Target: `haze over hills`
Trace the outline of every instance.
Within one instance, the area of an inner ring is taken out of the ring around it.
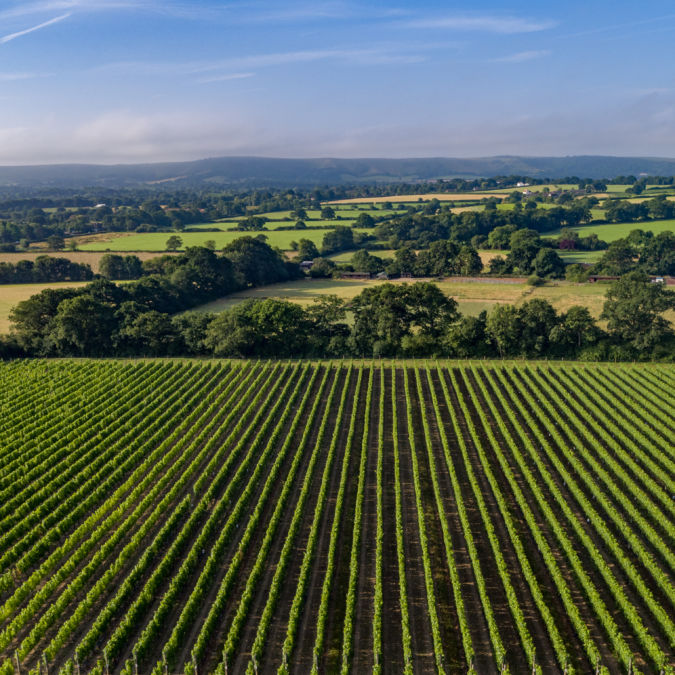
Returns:
[[[404,159],[370,158],[346,159],[328,158],[295,159],[256,157],[222,157],[183,162],[140,164],[99,165],[79,164],[16,166],[0,166],[0,186],[9,187],[130,187],[143,185],[221,187],[269,186],[273,187],[388,182],[413,182],[453,177],[490,177],[500,175],[518,175],[559,179],[568,176],[591,178],[610,178],[620,175],[675,175],[675,159],[665,158],[599,156],[541,157],[496,156],[483,158],[408,158]]]

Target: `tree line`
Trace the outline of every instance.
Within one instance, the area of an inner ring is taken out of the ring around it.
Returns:
[[[47,289],[16,305],[9,316],[13,324],[12,335],[1,344],[0,351],[6,355],[53,356],[76,355],[82,356],[135,355],[157,351],[152,345],[157,338],[157,325],[172,326],[175,314],[246,288],[299,278],[303,274],[298,265],[284,260],[280,254],[258,239],[244,237],[231,243],[221,256],[204,247],[188,248],[184,254],[173,256],[162,256],[146,261],[146,275],[139,280],[120,285],[101,277],[80,288]],[[191,335],[191,323],[200,324],[200,318],[188,318],[184,335]],[[191,353],[192,347],[186,345],[186,353]]]
[[[0,284],[16,284],[79,281],[91,280],[94,276],[90,266],[86,264],[73,262],[68,259],[42,255],[33,260],[21,260],[15,263],[0,262]]]
[[[609,287],[601,318],[607,323],[603,330],[585,307],[576,306],[559,313],[545,300],[535,298],[519,306],[499,305],[476,316],[461,316],[456,302],[432,283],[385,283],[366,288],[349,303],[331,295],[321,297],[308,307],[278,299],[248,300],[217,314],[185,310],[245,288],[296,278],[301,274],[297,265],[288,262],[262,241],[248,237],[232,243],[223,256],[204,248],[189,248],[185,254],[153,259],[154,273],[122,286],[101,278],[80,289],[48,289],[17,305],[12,312],[13,333],[0,342],[0,356],[202,356],[264,358],[480,357],[575,358],[588,360],[675,359],[675,335],[662,313],[675,308],[675,293],[653,282],[643,272],[631,272]]]

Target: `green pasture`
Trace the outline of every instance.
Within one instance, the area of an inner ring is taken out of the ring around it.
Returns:
[[[80,243],[78,249],[85,251],[165,251],[168,238],[177,234],[183,242],[182,247],[202,246],[209,240],[215,241],[216,249],[221,249],[233,241],[243,236],[257,236],[263,233],[267,238],[267,243],[274,247],[278,247],[284,250],[290,250],[292,241],[297,241],[302,238],[311,240],[319,247],[328,229],[309,229],[303,230],[292,230],[245,233],[237,231],[224,232],[140,233],[123,236],[111,234],[109,238]],[[372,232],[372,230],[356,228],[358,232]]]
[[[350,263],[356,251],[352,250],[350,251],[344,251],[327,257],[337,263]],[[370,254],[384,259],[389,258],[394,258],[395,253],[395,249],[387,249],[385,250],[377,250],[369,251]]]
[[[572,263],[589,263],[591,264],[597,262],[605,252],[601,250],[595,251],[565,251],[557,250],[558,253],[565,263],[571,264]]]
[[[647,221],[632,223],[614,223],[592,224],[572,228],[582,236],[587,236],[595,233],[602,240],[609,242],[628,236],[631,231],[638,229],[646,231],[651,231],[655,234],[666,231],[671,231],[675,232],[675,219],[665,220]],[[554,237],[559,236],[560,230],[543,233],[542,237]]]

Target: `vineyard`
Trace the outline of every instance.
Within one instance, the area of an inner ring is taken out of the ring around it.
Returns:
[[[675,366],[467,362],[322,363],[284,362],[80,361],[16,361],[0,367],[0,675],[15,673],[250,673],[673,673],[675,668]]]

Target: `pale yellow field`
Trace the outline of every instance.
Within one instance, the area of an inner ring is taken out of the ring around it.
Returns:
[[[442,290],[458,302],[460,312],[469,315],[475,315],[498,304],[512,304],[519,305],[531,298],[544,298],[561,312],[576,304],[587,306],[596,319],[600,314],[608,286],[603,284],[574,284],[563,281],[554,282],[541,287],[534,287],[522,282],[513,283],[509,280],[481,279],[477,281],[455,280],[450,278],[436,283]],[[198,311],[218,312],[229,309],[245,300],[271,298],[292,301],[306,306],[321,295],[334,294],[348,302],[367,287],[385,282],[373,280],[325,280],[303,280],[271,285],[246,291],[217,300],[199,307]],[[391,283],[413,283],[410,279],[392,281]]]
[[[48,255],[52,257],[66,258],[74,262],[79,263],[88,264],[94,273],[99,273],[99,262],[102,256],[106,254],[105,252],[81,251],[27,251],[29,252],[7,253],[0,253],[0,262],[16,264],[20,260],[34,260],[38,257],[44,255]],[[132,253],[137,256],[142,260],[146,260],[156,257],[161,254],[145,251]],[[163,252],[161,255],[174,255],[174,253]]]
[[[62,283],[28,284],[20,284],[0,285],[0,334],[8,333],[10,328],[9,314],[12,308],[19,302],[27,299],[31,296],[47,288],[65,288],[80,287],[89,282],[64,282]]]

